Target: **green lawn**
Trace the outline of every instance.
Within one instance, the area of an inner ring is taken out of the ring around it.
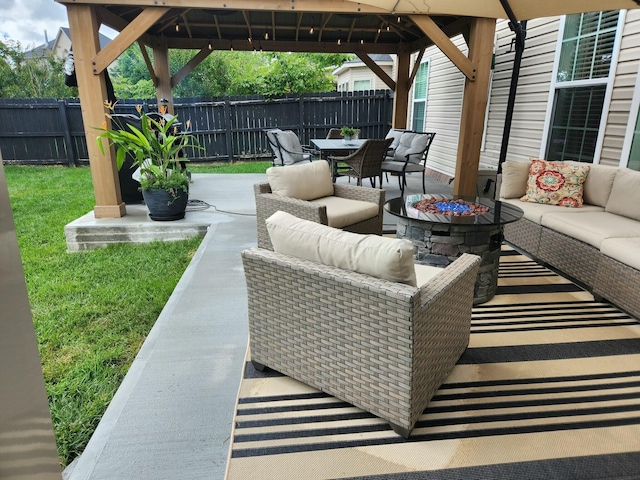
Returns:
[[[138,351],[200,243],[200,238],[177,242],[130,245],[113,245],[103,249],[70,254],[66,252],[64,226],[92,209],[94,205],[93,190],[89,168],[5,166],[7,181],[37,336],[61,465],[65,466],[82,452]],[[190,166],[191,170],[198,173],[264,172],[270,163],[261,162],[228,166]]]

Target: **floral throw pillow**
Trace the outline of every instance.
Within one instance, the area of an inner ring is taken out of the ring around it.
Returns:
[[[589,171],[589,165],[570,165],[559,162],[553,162],[535,159],[531,163],[527,184],[526,193],[521,199],[523,201],[570,207],[583,207],[583,185]]]

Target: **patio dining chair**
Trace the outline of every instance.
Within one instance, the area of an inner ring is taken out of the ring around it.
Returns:
[[[365,141],[359,149],[347,156],[333,156],[329,157],[332,162],[338,162],[348,167],[344,169],[338,168],[337,176],[347,176],[357,178],[357,186],[362,186],[362,178],[369,178],[373,187],[376,188],[376,177],[380,177],[380,188],[382,185],[382,172],[381,167],[389,146],[393,139],[370,139]]]
[[[406,173],[420,173],[422,176],[423,193],[426,193],[426,188],[424,174],[426,167],[426,161],[429,150],[435,136],[435,132],[423,133],[406,131],[401,134],[399,142],[392,155],[387,157],[382,164],[382,172],[386,174],[390,173],[394,175],[398,176],[399,186],[403,196],[406,185]]]
[[[281,166],[292,165],[300,162],[313,161],[316,152],[314,149],[301,145],[300,141],[297,135],[291,130],[271,129],[265,131],[270,147],[274,154],[274,158],[272,162],[274,166]]]

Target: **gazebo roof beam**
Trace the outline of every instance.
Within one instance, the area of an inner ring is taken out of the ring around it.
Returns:
[[[330,14],[323,15],[322,21],[320,29],[318,33],[318,42],[322,42],[322,37],[324,30],[332,16],[331,12]]]
[[[252,39],[253,37],[252,29],[250,20],[249,15],[247,11],[242,11],[243,18],[245,19],[245,23],[248,31],[248,39]],[[222,38],[222,36],[219,37]]]
[[[218,16],[216,15],[214,15],[214,19],[215,27],[217,34],[218,38],[220,39],[222,38],[220,26],[218,20]]]

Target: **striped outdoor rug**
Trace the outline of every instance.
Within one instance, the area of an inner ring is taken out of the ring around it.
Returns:
[[[394,434],[384,421],[319,391],[274,372],[258,373],[247,363],[240,391],[227,476],[228,480],[274,479],[436,479],[640,479],[640,323],[609,304],[595,302],[592,296],[560,276],[507,247],[502,254],[498,294],[489,302],[474,308],[470,346],[425,411],[408,441]]]

